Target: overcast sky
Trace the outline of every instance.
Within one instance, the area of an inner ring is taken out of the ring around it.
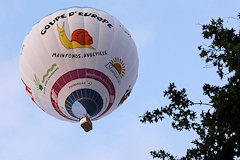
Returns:
[[[236,0],[151,0],[146,1],[140,0],[62,0],[57,1],[51,0],[32,1],[28,0],[0,0],[0,88],[0,107],[1,111],[0,122],[0,160],[46,160],[50,159],[63,160],[71,159],[104,160],[140,160],[151,159],[149,152],[155,149],[164,149],[178,156],[184,155],[187,148],[191,146],[190,141],[197,137],[191,132],[177,132],[171,128],[169,118],[158,124],[140,124],[139,117],[147,110],[151,110],[169,103],[163,96],[163,90],[167,89],[170,82],[175,82],[179,89],[185,87],[191,99],[196,102],[202,101],[208,102],[207,98],[202,95],[202,87],[204,83],[221,84],[216,75],[214,68],[204,68],[205,64],[199,56],[197,46],[208,43],[202,39],[200,24],[206,24],[213,18],[221,17],[230,22],[237,22],[227,17],[236,17],[239,11],[240,1]],[[137,46],[139,57],[139,78],[130,96],[121,107],[105,118],[93,122],[94,128],[91,132],[85,133],[78,123],[72,123],[61,121],[42,112],[31,100],[25,91],[20,79],[19,70],[19,54],[24,37],[28,34],[32,26],[46,16],[60,9],[72,7],[72,6],[91,7],[105,11],[117,18],[130,32]],[[201,109],[196,105],[197,110]]]

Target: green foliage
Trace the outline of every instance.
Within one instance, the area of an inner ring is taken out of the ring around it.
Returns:
[[[216,20],[213,19],[210,24],[202,25],[202,32],[204,39],[208,39],[211,40],[211,44],[207,46],[199,46],[200,56],[208,64],[210,64],[217,68],[217,73],[220,79],[228,76],[226,85],[221,86],[217,86],[206,84],[203,87],[203,94],[209,97],[209,103],[195,103],[188,99],[185,89],[177,90],[175,84],[171,83],[167,90],[164,91],[164,97],[167,97],[171,101],[169,105],[162,107],[151,112],[148,111],[142,115],[140,121],[143,123],[149,122],[150,123],[156,123],[160,120],[163,120],[166,115],[172,118],[172,127],[180,131],[185,130],[191,130],[197,133],[199,138],[192,141],[194,147],[187,150],[186,155],[180,158],[181,160],[190,159],[208,159],[212,160],[217,159],[231,160],[240,158],[240,37],[239,30],[224,28],[224,21],[220,18]],[[174,160],[178,158],[169,153],[163,150],[150,152],[153,158],[168,159]],[[200,115],[200,123],[197,119],[197,113],[189,108],[194,105],[207,105],[211,107],[211,109],[207,111],[202,111]],[[238,16],[238,20],[240,20],[240,13]]]
[[[173,160],[177,157],[175,157],[169,153],[163,150],[161,150],[157,152],[155,151],[151,151],[150,153],[153,157],[154,158],[160,158],[164,160],[165,160],[165,158],[168,160]]]

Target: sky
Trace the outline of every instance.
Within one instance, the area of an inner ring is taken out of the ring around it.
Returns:
[[[142,160],[151,159],[149,152],[155,150],[164,149],[179,157],[185,155],[187,148],[193,147],[190,142],[197,137],[192,131],[179,132],[171,128],[171,120],[167,118],[162,122],[155,124],[141,124],[139,118],[146,110],[150,111],[159,107],[167,105],[169,101],[163,97],[163,91],[174,81],[178,89],[185,88],[191,100],[195,102],[208,102],[208,98],[202,95],[202,86],[206,83],[217,85],[223,84],[216,74],[216,69],[207,67],[203,60],[199,56],[198,46],[209,43],[201,37],[201,24],[208,24],[212,18],[222,17],[229,26],[230,21],[236,24],[234,20],[228,17],[237,17],[240,4],[240,0],[203,0],[199,1],[189,0],[171,0],[167,1],[153,0],[144,1],[140,0],[65,0],[54,1],[44,0],[40,1],[20,0],[12,0],[6,1],[0,0],[0,75],[0,107],[1,111],[0,122],[0,160],[49,160],[53,159],[60,160],[72,159],[105,160],[130,160],[137,159]],[[64,8],[68,8],[74,6],[91,7],[105,11],[115,17],[128,29],[136,44],[139,57],[139,77],[130,96],[122,106],[106,117],[94,122],[92,132],[85,133],[78,123],[71,123],[59,120],[43,112],[31,101],[22,84],[19,72],[19,54],[24,37],[29,33],[33,25],[49,14]],[[198,106],[194,107],[198,111],[206,108]]]

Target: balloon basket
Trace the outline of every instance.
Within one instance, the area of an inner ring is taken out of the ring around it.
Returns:
[[[86,132],[90,131],[91,129],[92,131],[92,124],[91,120],[87,117],[85,117],[81,119],[80,122],[81,126],[85,131]]]

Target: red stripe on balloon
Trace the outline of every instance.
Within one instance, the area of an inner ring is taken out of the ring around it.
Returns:
[[[112,82],[106,75],[99,71],[92,69],[77,69],[68,72],[61,76],[54,84],[51,90],[50,96],[51,102],[55,110],[63,117],[73,121],[79,121],[74,119],[73,119],[64,114],[60,109],[58,105],[58,95],[63,87],[68,83],[74,80],[82,78],[86,78],[93,79],[100,82],[101,83],[105,86],[109,93],[109,103],[107,107],[102,114],[97,117],[92,120],[94,120],[101,117],[102,116],[110,109],[114,101],[115,97],[115,90],[114,86]]]

